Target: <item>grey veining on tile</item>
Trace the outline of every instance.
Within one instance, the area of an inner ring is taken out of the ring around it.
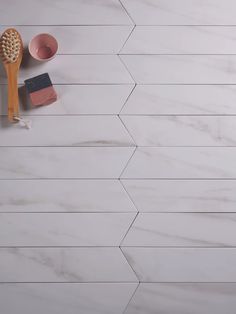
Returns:
[[[159,26],[137,26],[126,43],[121,53],[128,54],[235,54],[236,50],[236,27],[231,26],[227,27],[215,26],[181,26],[177,27]]]
[[[128,100],[121,113],[124,114],[128,114],[132,115],[145,114],[153,115],[158,114],[162,115],[169,114],[199,114],[203,115],[218,114],[236,114],[236,85],[137,85]]]
[[[122,181],[126,189],[140,212],[235,212],[236,196],[236,180],[127,180]]]
[[[135,148],[127,147],[0,147],[0,179],[14,179],[47,178],[118,178],[132,154]]]
[[[0,248],[0,282],[137,282],[137,278],[121,252],[119,248],[97,248],[92,248]]]
[[[23,0],[20,2],[10,1],[2,3],[0,18],[2,25],[84,25],[98,25],[132,24],[132,22],[124,9],[118,0],[85,0],[87,1],[79,0],[67,0],[69,1],[58,0],[54,3],[47,0],[43,1],[43,3],[35,0],[31,1]],[[38,14],[27,14],[27,12],[34,12]],[[6,14],[10,12],[13,14]],[[25,7],[25,10],[21,9]]]
[[[133,27],[132,25],[120,26],[73,26],[64,26],[60,25],[58,26],[16,26],[16,28],[21,34],[24,45],[27,46],[30,40],[35,36],[40,33],[49,33],[54,36],[57,40],[59,44],[58,49],[58,54],[116,54],[119,52],[131,31]],[[3,32],[6,27],[1,26],[0,31]]]
[[[0,117],[0,146],[111,146],[135,146],[135,144],[124,126],[117,116],[98,116],[45,116],[29,117],[33,128],[30,130],[22,130],[22,126],[18,124],[12,125],[14,126],[8,124],[7,117]]]
[[[118,180],[0,180],[0,212],[27,212],[31,213],[36,212],[136,212],[136,208],[134,206],[128,195]]]
[[[26,95],[25,89],[22,86],[19,90],[20,94],[20,107],[22,115],[36,115],[34,116],[43,115],[74,115],[83,114],[87,115],[102,114],[118,114],[132,90],[134,85],[60,85],[55,85],[54,86],[58,96],[58,100],[54,104],[47,106],[40,106],[33,108],[31,107],[31,103],[29,99]],[[0,98],[2,106],[0,106],[0,115],[7,115],[7,85],[0,85]]]
[[[118,246],[125,235],[135,216],[135,213],[68,213],[0,213],[0,246],[5,247],[10,246],[14,247],[21,246],[76,246]]]
[[[168,178],[223,178],[236,178],[236,167],[234,167],[236,156],[236,147],[156,147],[143,147],[137,149],[129,162],[129,163],[122,175],[122,178]]]
[[[137,144],[140,146],[236,146],[236,117],[234,116],[186,116],[178,116],[123,116],[122,119],[127,128]]]
[[[50,1],[8,0],[1,4],[0,17],[0,32],[9,26],[16,27],[22,36],[25,49],[19,75],[20,116],[31,121],[32,127],[29,131],[19,125],[9,125],[7,121],[7,83],[5,71],[0,63],[0,314],[230,314],[234,314],[236,291],[236,74],[236,2],[232,0],[63,0]],[[24,85],[24,80],[48,71],[58,95],[58,101],[51,105],[32,109]],[[50,33],[58,39],[59,48],[57,56],[49,62],[36,62],[27,51],[29,40],[38,33]]]
[[[141,283],[134,297],[128,307],[126,314],[150,314],[158,312],[168,314],[207,314],[211,313],[220,314],[224,313],[229,314],[233,313],[236,306],[236,284],[234,283],[171,283]]]
[[[124,66],[117,55],[59,55],[49,62],[39,63],[35,61],[26,54],[20,73],[19,71],[19,83],[24,83],[24,80],[46,72],[50,73],[53,84],[126,84],[132,84],[133,81],[129,73]],[[2,64],[0,67],[0,84],[6,83],[6,75]]]
[[[213,247],[236,246],[236,213],[139,213],[139,214],[122,243],[123,246],[144,246],[183,247],[187,246],[196,247]]]
[[[33,312],[36,314],[46,313],[55,314],[77,314],[78,310],[84,314],[118,314],[122,313],[138,284],[132,283],[66,283],[62,284],[54,283],[22,283],[20,284],[0,284],[0,296],[1,310],[6,314],[16,314],[20,313],[29,314]]]
[[[121,55],[121,58],[129,70],[136,83],[141,84],[236,84],[236,55]]]
[[[236,273],[235,269],[236,261],[236,248],[154,248],[145,247],[141,248],[129,247],[123,247],[122,249],[128,261],[134,270],[141,282],[236,282]]]
[[[176,1],[168,0],[122,0],[123,5],[124,5],[134,21],[138,25],[210,25],[235,25],[236,13],[235,14],[236,5],[233,0],[226,0],[223,2],[220,0],[206,0],[202,1],[188,0],[174,0]]]

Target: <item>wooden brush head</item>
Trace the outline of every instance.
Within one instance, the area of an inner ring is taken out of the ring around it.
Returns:
[[[11,28],[10,28],[6,30],[5,30],[0,39],[0,52],[2,60],[5,64],[8,63],[15,63],[20,57],[21,59],[23,47],[21,37],[19,33],[15,29]]]

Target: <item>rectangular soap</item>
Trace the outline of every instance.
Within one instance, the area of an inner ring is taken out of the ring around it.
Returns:
[[[25,83],[26,90],[29,95],[31,103],[33,107],[36,106],[48,105],[56,101],[57,99],[57,95],[50,78],[48,74],[49,73],[45,73],[29,79],[28,79],[24,81]]]

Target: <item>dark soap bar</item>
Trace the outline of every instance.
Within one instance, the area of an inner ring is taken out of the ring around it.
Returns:
[[[31,100],[31,104],[33,107],[38,106],[47,105],[52,103],[56,101],[57,100],[57,96],[56,91],[55,91],[49,76],[48,73],[44,73],[35,77],[25,80],[25,85],[27,93],[28,92],[30,100]]]
[[[42,74],[37,76],[26,80],[24,81],[25,83],[26,88],[29,94],[30,93],[43,89],[53,85],[52,84],[52,83],[48,74],[49,73],[44,73]]]

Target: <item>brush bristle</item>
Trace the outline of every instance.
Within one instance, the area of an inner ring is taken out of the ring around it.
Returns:
[[[3,61],[8,63],[12,63],[16,62],[18,57],[20,53],[21,45],[21,40],[20,36],[16,30],[12,29],[7,29],[3,34],[0,39],[0,51]]]

